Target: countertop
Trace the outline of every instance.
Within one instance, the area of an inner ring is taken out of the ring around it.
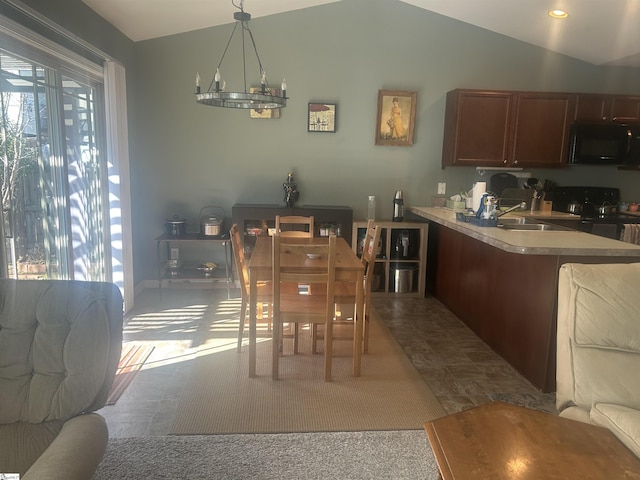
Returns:
[[[406,210],[426,219],[457,231],[482,242],[511,253],[534,255],[558,255],[615,257],[620,256],[636,256],[640,258],[640,246],[579,231],[512,231],[494,227],[482,227],[456,220],[455,210],[443,207],[432,207],[410,206]],[[545,218],[563,219],[574,219],[580,216],[559,212],[524,212],[506,214],[504,218],[526,216],[540,218],[543,222]]]

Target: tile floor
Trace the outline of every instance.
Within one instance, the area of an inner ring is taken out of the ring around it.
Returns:
[[[127,315],[124,335],[125,341],[153,344],[155,349],[143,367],[115,405],[105,407],[99,411],[107,420],[111,437],[153,436],[167,434],[179,403],[182,388],[188,377],[194,357],[205,338],[215,335],[221,348],[235,348],[240,303],[238,290],[232,292],[232,299],[227,299],[226,290],[190,289],[146,289],[136,299],[136,307]],[[494,400],[503,400],[556,414],[553,394],[543,394],[529,383],[479,339],[443,305],[431,296],[424,299],[414,298],[375,297],[371,302],[447,412],[451,413]],[[366,362],[363,367],[366,376]]]

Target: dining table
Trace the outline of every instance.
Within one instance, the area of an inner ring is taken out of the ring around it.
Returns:
[[[359,258],[343,237],[338,237],[336,243],[336,265],[335,280],[346,283],[353,282],[356,287],[356,302],[353,341],[353,376],[360,376],[361,366],[363,328],[364,322],[364,266]],[[249,292],[250,323],[249,328],[249,378],[256,377],[257,312],[257,285],[261,282],[272,280],[272,236],[258,236],[251,257],[248,263],[249,281],[250,285]],[[316,258],[310,258],[304,255],[288,255],[282,259],[283,266],[290,268],[298,268],[307,270],[311,273],[316,271],[320,273],[327,268],[327,258],[323,256]],[[328,243],[328,237],[314,237],[310,238],[287,238],[286,242],[301,244],[307,243],[318,244]]]

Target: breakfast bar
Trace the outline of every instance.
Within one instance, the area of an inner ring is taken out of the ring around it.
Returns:
[[[483,340],[535,386],[545,392],[555,391],[555,345],[558,273],[560,265],[570,262],[583,263],[628,263],[640,261],[640,246],[573,230],[554,230],[528,231],[508,230],[497,227],[483,227],[457,220],[454,209],[412,206],[408,211],[429,221],[429,235],[427,277],[427,288]],[[516,214],[508,214],[503,218],[513,218],[524,215],[544,220],[567,218],[568,214],[560,213],[524,212]]]

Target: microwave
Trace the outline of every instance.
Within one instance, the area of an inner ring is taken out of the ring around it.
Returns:
[[[570,128],[569,159],[568,164],[617,165],[640,164],[640,124],[602,123],[574,123]]]

